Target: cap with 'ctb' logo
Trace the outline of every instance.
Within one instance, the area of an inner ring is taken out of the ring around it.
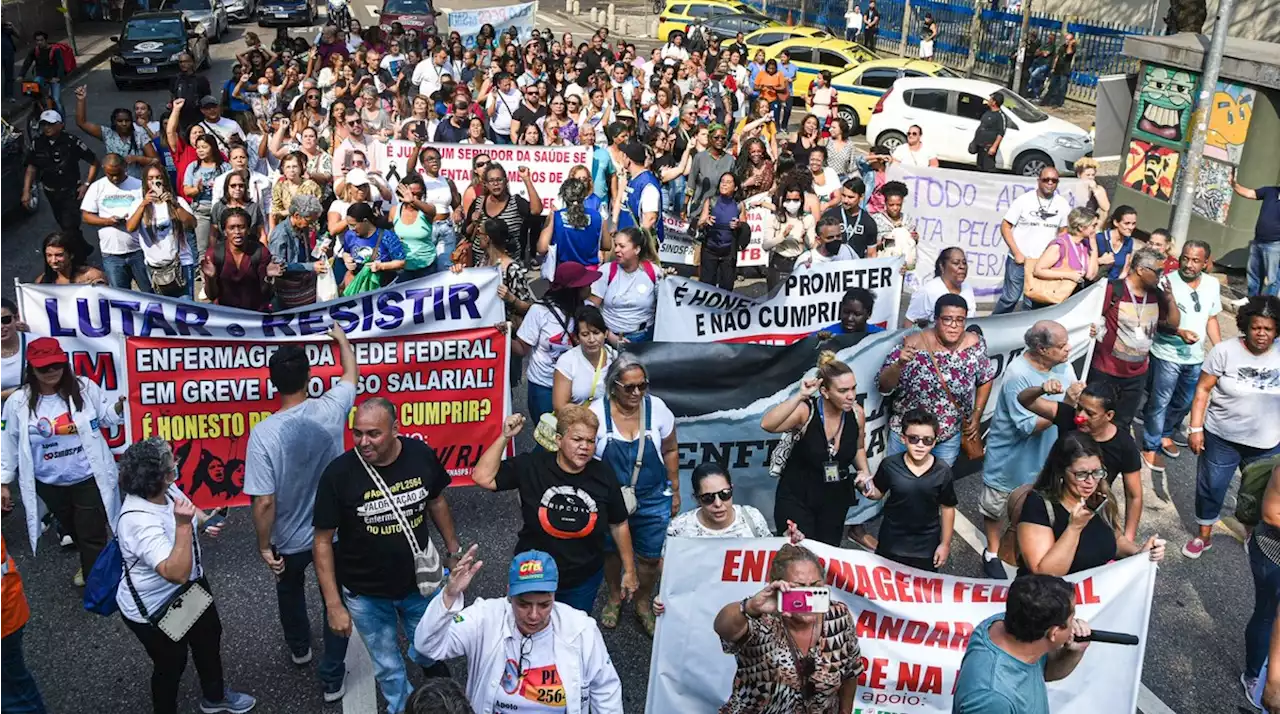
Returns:
[[[535,550],[518,553],[512,561],[509,571],[509,597],[529,593],[555,593],[558,585],[558,568],[553,558],[547,553]]]

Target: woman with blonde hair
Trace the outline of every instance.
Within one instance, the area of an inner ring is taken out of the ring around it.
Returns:
[[[775,453],[775,459],[785,459],[775,494],[774,520],[780,534],[788,522],[794,522],[801,531],[822,542],[838,547],[841,543],[846,511],[858,501],[853,481],[860,475],[870,473],[865,444],[865,415],[857,400],[857,381],[852,369],[831,351],[823,351],[818,357],[816,377],[804,379],[796,393],[768,411],[761,420],[761,427],[767,432],[786,435],[799,428],[799,436],[783,439],[788,450],[782,454]]]
[[[1097,227],[1097,217],[1087,209],[1078,207],[1070,211],[1067,220],[1067,233],[1058,235],[1051,241],[1035,264],[1033,276],[1041,280],[1073,280],[1077,283],[1076,291],[1098,277],[1098,256],[1094,238]],[[1033,305],[1044,306],[1036,301],[1032,301]]]
[[[1097,216],[1102,217],[1108,215],[1111,208],[1111,204],[1106,192],[1096,181],[1097,172],[1099,168],[1099,162],[1092,157],[1087,156],[1079,159],[1074,164],[1073,169],[1076,176],[1084,182],[1088,192],[1088,197],[1084,207],[1093,211]]]

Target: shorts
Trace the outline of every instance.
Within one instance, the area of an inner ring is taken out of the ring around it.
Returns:
[[[995,521],[1003,521],[1007,516],[1007,505],[1011,492],[1002,491],[984,484],[979,503],[979,512],[988,519]]]

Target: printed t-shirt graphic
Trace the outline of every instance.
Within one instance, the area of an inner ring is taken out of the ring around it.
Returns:
[[[584,491],[571,485],[559,485],[548,488],[543,494],[538,511],[539,521],[545,531],[554,537],[566,539],[575,539],[587,537],[593,533],[598,517],[598,509],[596,501]]]

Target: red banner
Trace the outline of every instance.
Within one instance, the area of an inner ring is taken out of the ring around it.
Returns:
[[[252,428],[279,408],[279,398],[269,380],[268,361],[279,344],[267,342],[219,342],[131,337],[126,340],[131,431],[134,440],[158,435],[173,445],[179,468],[178,486],[201,508],[248,505],[249,497],[243,494],[245,453]],[[433,447],[456,485],[469,484],[471,471],[483,450],[498,437],[508,405],[508,338],[492,327],[440,334],[392,337],[352,341],[360,371],[357,404],[370,396],[384,396],[397,406],[401,434],[426,441]],[[327,342],[304,343],[312,367],[308,393],[316,397],[341,379],[341,365],[336,344]],[[349,428],[344,439],[345,449],[352,446]]]

